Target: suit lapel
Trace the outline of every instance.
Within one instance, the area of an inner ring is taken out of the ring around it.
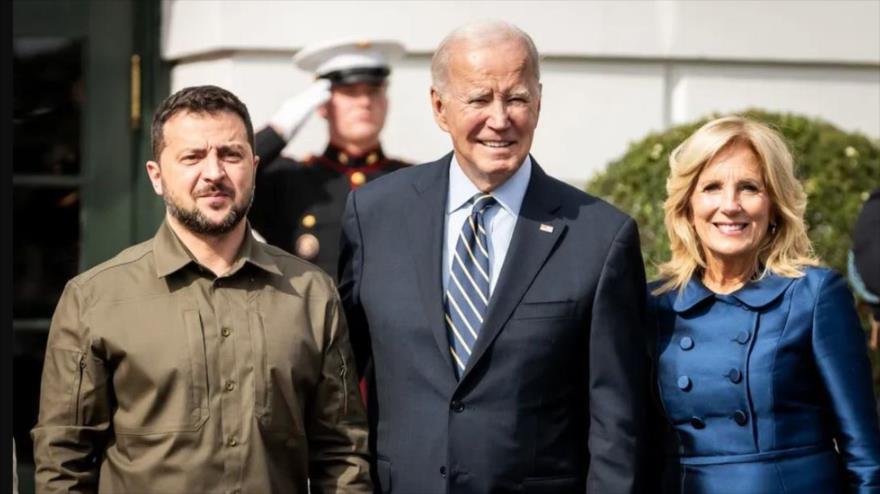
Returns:
[[[448,185],[448,167],[453,153],[450,153],[436,162],[419,166],[425,170],[413,184],[412,197],[408,203],[407,218],[409,250],[413,259],[425,316],[441,353],[452,373],[452,363],[444,318],[442,283],[442,249],[445,241],[443,233]]]
[[[546,261],[566,227],[565,223],[553,213],[560,207],[558,192],[551,190],[552,182],[533,159],[533,168],[528,188],[524,198],[503,266],[489,305],[487,315],[461,380],[462,383],[497,336],[520,302],[526,291]]]

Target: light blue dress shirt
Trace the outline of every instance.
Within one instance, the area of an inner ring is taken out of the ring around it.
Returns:
[[[488,244],[490,268],[490,297],[493,292],[506,256],[520,209],[530,180],[532,166],[530,157],[527,155],[522,165],[509,179],[491,193],[498,204],[490,208],[485,217],[488,227]],[[454,252],[462,226],[472,211],[468,201],[480,191],[463,172],[454,154],[449,167],[449,185],[444,230],[443,266],[442,277],[444,294],[447,288],[452,259],[450,253]]]

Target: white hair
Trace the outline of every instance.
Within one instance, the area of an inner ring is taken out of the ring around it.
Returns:
[[[512,40],[519,41],[527,50],[527,59],[536,83],[540,82],[540,71],[538,51],[531,37],[525,32],[514,25],[504,21],[496,20],[484,20],[465,24],[453,30],[441,41],[432,58],[431,66],[432,84],[437,91],[444,93],[448,80],[448,64],[452,47],[459,42],[466,42],[473,45],[484,46]]]

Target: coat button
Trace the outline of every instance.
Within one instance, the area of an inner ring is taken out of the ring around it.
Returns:
[[[440,472],[441,477],[446,478],[447,471],[445,466],[441,466],[439,470]]]
[[[694,347],[694,343],[693,339],[687,336],[681,338],[680,342],[680,346],[682,350],[686,351],[691,349]]]
[[[689,377],[687,376],[680,376],[677,381],[677,384],[680,389],[684,391],[688,391],[692,388],[692,383]]]
[[[222,328],[221,331],[221,335],[225,338],[230,336],[231,332],[232,331],[228,328]]]
[[[735,337],[735,341],[736,341],[741,344],[747,344],[750,339],[751,335],[749,332],[745,331],[739,331]]]
[[[229,380],[228,382],[227,380],[224,386],[225,391],[230,392],[234,390],[235,386],[235,385],[234,381]]]
[[[701,429],[705,428],[705,423],[701,418],[697,417],[691,417],[690,422],[691,426],[695,429]]]
[[[740,370],[735,368],[731,368],[728,372],[727,375],[729,379],[732,383],[739,383],[742,379],[742,374]]]
[[[748,421],[748,417],[745,412],[741,410],[737,410],[736,412],[735,410],[733,417],[735,421],[738,425],[742,426],[746,425]]]
[[[459,413],[463,412],[465,408],[465,405],[461,402],[456,400],[451,403],[451,408],[454,412]]]

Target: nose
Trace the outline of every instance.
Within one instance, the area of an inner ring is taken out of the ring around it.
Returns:
[[[732,188],[728,188],[724,190],[722,197],[721,211],[726,214],[734,214],[739,213],[742,209],[738,192]]]
[[[494,130],[502,130],[510,126],[510,121],[507,107],[504,102],[497,98],[488,108],[489,116],[488,114],[487,125]]]
[[[224,162],[219,157],[216,151],[211,151],[204,161],[205,165],[202,172],[202,175],[206,180],[214,182],[222,180],[226,175]]]

